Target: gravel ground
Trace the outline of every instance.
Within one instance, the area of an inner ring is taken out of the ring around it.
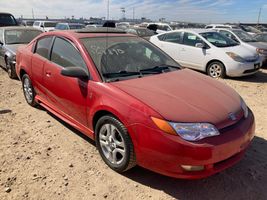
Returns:
[[[256,136],[242,161],[229,169],[206,179],[190,181],[170,178],[151,172],[140,167],[136,167],[122,175],[114,172],[105,165],[98,154],[94,142],[44,110],[40,108],[36,109],[27,105],[24,99],[20,82],[16,80],[10,80],[4,70],[0,69],[0,200],[13,199],[71,199],[75,200],[80,199],[179,199],[183,200],[194,199],[228,199],[251,199],[256,200],[267,199],[267,102],[267,70],[263,69],[255,75],[244,78],[219,80],[231,86],[242,96],[253,111],[256,118]]]

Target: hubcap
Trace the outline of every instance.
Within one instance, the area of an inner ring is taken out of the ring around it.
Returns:
[[[33,99],[33,93],[30,81],[28,78],[25,78],[23,85],[23,88],[24,92],[27,102],[31,103]]]
[[[220,65],[216,64],[215,64],[211,65],[211,66],[209,70],[211,72],[209,73],[211,77],[216,78],[221,77],[222,73],[222,69]]]
[[[102,126],[100,130],[99,139],[101,149],[105,157],[113,164],[114,164],[118,165],[122,163],[125,157],[125,143],[121,133],[114,125],[110,124],[106,124]]]

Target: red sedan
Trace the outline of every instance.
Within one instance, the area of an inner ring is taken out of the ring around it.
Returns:
[[[228,168],[239,161],[253,138],[255,129],[253,114],[242,99],[234,90],[219,82],[196,72],[186,69],[181,69],[179,65],[159,49],[144,39],[113,29],[103,29],[49,32],[41,35],[35,39],[28,45],[19,49],[17,53],[17,59],[16,72],[21,80],[26,101],[32,106],[41,105],[49,111],[96,141],[97,147],[102,158],[109,167],[118,172],[123,172],[137,165],[165,175],[180,178],[193,179],[206,177]]]

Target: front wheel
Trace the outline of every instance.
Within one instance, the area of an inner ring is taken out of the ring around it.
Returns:
[[[227,75],[226,74],[225,68],[223,64],[219,62],[213,62],[209,64],[207,70],[207,74],[213,78],[223,78]]]
[[[32,85],[32,83],[29,76],[26,74],[25,73],[22,77],[22,82],[23,92],[27,103],[32,106],[35,107],[37,106],[37,102],[35,100],[35,93],[34,89]]]
[[[14,65],[12,65],[8,60],[6,66],[6,67],[9,78],[14,79],[18,78],[17,77]]]
[[[136,162],[133,145],[130,137],[125,126],[117,119],[111,115],[107,115],[99,119],[96,125],[96,144],[99,152],[102,158],[107,165],[112,169],[120,173],[125,171],[135,166]]]

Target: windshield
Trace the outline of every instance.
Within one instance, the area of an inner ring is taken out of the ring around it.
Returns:
[[[256,40],[250,35],[246,32],[242,30],[233,30],[233,31],[237,36],[238,37],[244,42],[256,42]]]
[[[42,33],[41,31],[37,30],[25,30],[20,29],[16,30],[6,30],[5,33],[5,43],[8,44],[26,44],[28,43],[37,36]]]
[[[44,22],[44,27],[54,27],[58,24],[56,22]]]
[[[81,39],[81,40],[94,62],[98,70],[101,74],[107,81],[112,81],[112,79],[119,80],[118,77],[134,78],[134,76],[141,76],[149,74],[156,74],[179,69],[180,67],[177,63],[159,49],[145,40],[141,38],[137,37],[100,37],[96,38],[85,38]]]
[[[74,25],[69,25],[69,28],[72,29],[81,29],[85,28],[85,26],[81,24],[78,24]]]
[[[8,14],[1,14],[0,17],[0,26],[13,26],[17,25],[17,23],[15,19],[12,15]]]
[[[227,47],[239,45],[240,44],[231,39],[219,33],[215,32],[204,32],[206,33],[201,33],[199,34],[212,44],[217,47]]]

